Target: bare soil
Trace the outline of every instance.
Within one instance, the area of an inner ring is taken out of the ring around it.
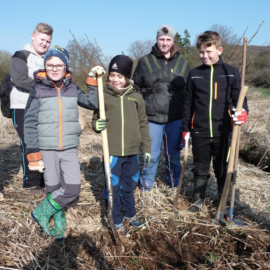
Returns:
[[[44,197],[22,188],[22,175],[20,143],[11,121],[0,116],[1,134],[0,161],[0,269],[37,269],[38,264],[44,269],[185,269],[270,269],[270,187],[269,174],[253,165],[243,160],[240,160],[234,214],[243,218],[246,223],[240,226],[229,223],[224,227],[211,224],[211,218],[215,217],[217,196],[216,179],[212,175],[209,181],[205,206],[200,213],[193,214],[188,211],[191,204],[193,186],[192,159],[191,150],[189,157],[177,210],[171,205],[176,191],[168,186],[165,180],[165,156],[162,155],[155,185],[151,192],[143,193],[138,187],[135,193],[137,213],[138,218],[146,224],[146,230],[135,230],[125,224],[131,233],[131,238],[121,237],[122,246],[118,247],[114,241],[106,216],[106,211],[103,197],[104,179],[102,164],[101,137],[94,133],[91,127],[92,112],[79,108],[87,124],[82,134],[79,150],[79,156],[81,167],[82,188],[79,198],[66,209],[66,215],[68,224],[65,241],[61,243],[55,243],[53,239],[46,237],[38,228],[31,218],[30,213],[40,202]],[[249,136],[255,137],[268,136],[267,131],[270,124],[266,116],[264,129],[257,123],[258,115],[265,115],[270,102],[256,100],[250,100],[250,113],[247,125],[242,128],[243,143],[240,148],[242,152],[249,141]],[[263,102],[264,106],[258,106],[259,102]],[[270,138],[264,137],[268,144]]]

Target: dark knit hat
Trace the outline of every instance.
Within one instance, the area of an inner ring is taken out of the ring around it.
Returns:
[[[44,57],[44,66],[49,57],[57,57],[61,59],[68,68],[69,60],[69,55],[67,50],[56,45],[54,47],[47,51],[47,52]]]
[[[111,61],[109,65],[109,72],[117,72],[121,74],[127,78],[130,79],[131,77],[133,65],[133,62],[131,58],[125,55],[116,55]]]

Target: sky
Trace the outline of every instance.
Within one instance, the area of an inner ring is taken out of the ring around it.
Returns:
[[[31,43],[31,35],[37,23],[44,22],[51,25],[54,29],[52,45],[66,47],[68,41],[74,39],[69,31],[70,29],[77,40],[85,38],[85,33],[92,42],[95,38],[104,53],[109,56],[114,56],[123,52],[128,55],[127,49],[130,43],[139,40],[155,39],[157,30],[160,25],[165,23],[174,26],[176,32],[182,34],[186,28],[191,36],[190,40],[193,45],[197,35],[209,29],[214,24],[218,24],[231,27],[234,33],[241,36],[248,26],[246,35],[249,39],[254,35],[260,24],[264,22],[251,44],[256,45],[270,44],[270,20],[269,16],[270,6],[270,0],[229,0],[223,1],[211,0],[172,0],[168,1],[152,0],[138,0],[134,1],[126,0],[105,0],[101,1],[85,0],[55,0],[40,1],[24,0],[0,0],[1,7],[0,18],[0,50],[5,50],[13,53],[27,43]]]

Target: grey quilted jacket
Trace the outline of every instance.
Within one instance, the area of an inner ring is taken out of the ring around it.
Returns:
[[[24,132],[26,147],[26,154],[37,152],[40,150],[63,150],[78,146],[81,133],[81,129],[79,121],[78,105],[93,110],[98,108],[98,100],[97,91],[92,88],[88,87],[88,94],[82,91],[75,83],[71,81],[72,77],[72,73],[68,72],[65,77],[60,87],[59,87],[47,79],[45,70],[39,70],[34,73],[35,83],[30,92],[29,98],[26,106],[24,120]]]

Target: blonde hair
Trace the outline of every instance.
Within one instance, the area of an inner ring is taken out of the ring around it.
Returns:
[[[41,23],[37,24],[37,25],[34,30],[34,34],[35,33],[37,32],[49,35],[52,35],[53,33],[53,28],[49,25],[45,23]]]
[[[196,45],[197,49],[200,49],[201,45],[203,45],[207,47],[212,47],[210,46],[215,45],[217,49],[222,46],[221,38],[220,37],[218,33],[213,31],[205,31],[203,34],[199,35]]]

